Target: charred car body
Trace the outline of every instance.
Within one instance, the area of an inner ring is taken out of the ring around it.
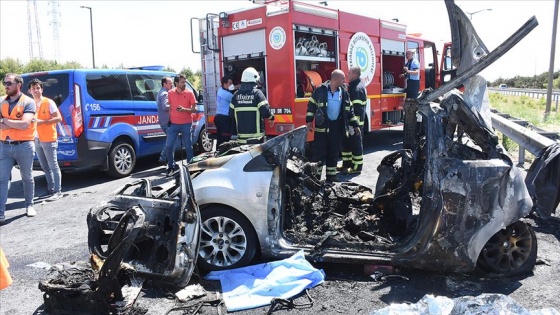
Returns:
[[[379,175],[375,190],[352,183],[326,183],[315,177],[317,164],[308,162],[304,151],[307,129],[302,127],[258,145],[233,147],[224,153],[181,168],[172,179],[140,180],[125,187],[105,203],[92,209],[88,217],[89,245],[93,260],[102,267],[91,276],[88,301],[101,301],[110,308],[125,299],[120,287],[131,284],[131,277],[150,278],[181,286],[188,283],[196,262],[207,271],[247,266],[257,254],[279,258],[287,257],[303,249],[308,258],[318,261],[381,263],[414,268],[463,272],[473,270],[477,265],[488,271],[509,275],[525,273],[534,267],[537,250],[536,236],[530,226],[519,220],[532,211],[533,202],[520,173],[499,144],[497,138],[478,110],[483,81],[475,75],[505,53],[538,24],[534,18],[494,51],[489,53],[465,15],[452,1],[446,1],[453,37],[453,56],[458,76],[437,90],[424,91],[419,99],[406,101],[403,149],[389,154],[378,167]],[[60,278],[42,283],[46,305],[59,306],[72,294],[55,285]],[[453,137],[457,126],[461,127],[471,140],[464,144]],[[416,114],[422,115],[422,128],[417,127]],[[453,88],[465,84],[465,95]]]
[[[530,271],[535,264],[537,247],[535,235],[530,226],[518,220],[530,213],[533,204],[520,173],[499,144],[496,137],[479,112],[483,79],[474,76],[510,49],[538,24],[533,17],[517,32],[493,52],[488,52],[466,16],[452,1],[446,1],[453,37],[453,61],[457,68],[457,77],[435,91],[424,91],[418,101],[408,101],[405,106],[404,149],[387,156],[378,168],[379,177],[374,196],[370,188],[348,183],[327,185],[310,175],[314,166],[303,159],[303,144],[307,130],[299,129],[247,150],[237,149],[239,153],[206,160],[190,166],[196,198],[200,205],[203,222],[199,260],[201,266],[210,270],[239,267],[248,263],[258,250],[265,256],[286,257],[303,248],[308,256],[319,261],[374,262],[434,270],[471,271],[478,265],[487,270],[510,275]],[[471,140],[468,145],[455,140],[453,136],[456,126],[462,127]],[[423,128],[416,127],[416,112],[423,116]],[[465,84],[465,97],[453,88]]]

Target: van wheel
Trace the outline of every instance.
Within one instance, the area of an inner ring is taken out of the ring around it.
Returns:
[[[210,138],[208,133],[206,129],[206,127],[203,127],[200,133],[198,141],[198,146],[201,151],[201,153],[204,153],[212,151],[213,145],[213,139]]]
[[[221,270],[237,268],[247,266],[255,256],[257,252],[258,240],[252,224],[242,215],[232,209],[222,206],[212,206],[201,210],[202,223],[198,263],[200,268],[207,271]]]
[[[518,221],[499,231],[490,238],[483,248],[479,256],[477,264],[482,271],[507,276],[511,276],[524,275],[530,273],[535,265],[537,254],[537,238],[531,226],[521,221]]]
[[[132,146],[124,141],[121,141],[114,144],[111,149],[109,155],[109,168],[108,173],[110,177],[116,178],[120,178],[125,177],[131,174],[135,166],[136,161],[136,157],[135,152]]]

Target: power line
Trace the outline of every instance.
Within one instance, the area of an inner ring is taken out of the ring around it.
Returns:
[[[58,1],[49,1],[50,9],[49,13],[51,16],[50,25],[52,29],[53,42],[54,48],[54,60],[60,63],[60,58],[59,35],[59,31],[60,23],[59,19],[61,15],[59,11],[59,5]]]
[[[37,4],[36,0],[28,0],[27,12],[28,24],[29,50],[30,59],[39,58],[43,59],[42,43],[41,38],[39,18],[38,13]],[[37,46],[37,50],[35,50],[35,45]],[[33,15],[31,11],[35,11]],[[38,55],[35,54],[37,51]]]

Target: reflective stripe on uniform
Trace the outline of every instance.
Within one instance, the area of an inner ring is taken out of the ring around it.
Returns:
[[[352,102],[353,105],[357,104],[360,105],[364,106],[368,103],[365,101],[363,101],[359,99],[357,99],[353,101]]]
[[[352,156],[351,159],[353,164],[356,165],[362,165],[363,163],[363,155],[359,155],[361,156]]]
[[[263,101],[257,104],[257,108],[260,108],[261,106],[268,105],[268,103],[265,99],[265,101]]]
[[[326,167],[326,175],[329,176],[336,176],[337,173],[336,166],[332,167]]]
[[[342,157],[342,161],[346,162],[347,161],[351,161],[352,159],[352,152],[343,152],[341,153]]]

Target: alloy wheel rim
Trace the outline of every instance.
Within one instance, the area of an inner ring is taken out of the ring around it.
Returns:
[[[488,265],[494,270],[505,272],[514,270],[520,267],[527,260],[531,253],[532,243],[533,242],[529,228],[524,223],[518,222],[520,223],[512,225],[497,233],[491,238],[483,249],[484,258]]]
[[[241,259],[247,250],[247,236],[241,226],[236,222],[226,217],[212,217],[203,222],[202,229],[200,247],[199,253],[202,259],[211,265],[224,267],[233,265]]]
[[[116,155],[115,156],[115,162],[116,168],[120,171],[118,172],[124,173],[131,167],[132,161],[132,157],[130,151],[125,148],[119,148]]]

